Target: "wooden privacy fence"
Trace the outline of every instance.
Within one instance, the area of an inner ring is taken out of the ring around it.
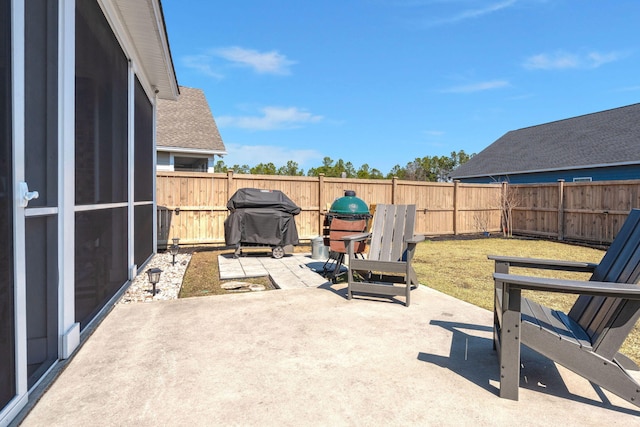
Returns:
[[[157,172],[158,245],[161,249],[174,237],[180,237],[180,244],[224,244],[224,221],[228,215],[226,203],[238,188],[256,188],[282,191],[301,208],[301,213],[295,217],[300,240],[307,240],[322,234],[324,216],[335,199],[343,196],[345,190],[352,190],[370,206],[384,203],[417,204],[416,233],[431,235],[444,235],[499,231],[501,214],[500,203],[501,186],[493,184],[471,184],[420,182],[397,180],[368,180],[343,178],[255,175],[183,172]]]
[[[466,234],[486,232],[494,233],[503,231],[503,207],[506,201],[511,207],[513,233],[518,234],[607,245],[612,241],[632,208],[640,208],[640,180],[578,183],[512,184],[486,184],[440,183],[393,180],[368,180],[344,178],[278,176],[183,172],[157,172],[158,245],[161,249],[172,237],[180,237],[180,244],[224,244],[224,221],[228,215],[226,203],[237,189],[246,187],[283,191],[302,209],[295,219],[301,241],[321,235],[324,218],[334,200],[343,196],[345,190],[352,190],[370,206],[384,203],[417,204],[416,232],[430,236]]]
[[[507,192],[515,202],[513,212],[513,234],[524,234],[564,240],[579,241],[598,244],[610,244],[621,227],[631,209],[640,207],[640,181],[636,180],[609,181],[570,183],[562,182],[544,184],[508,185]]]

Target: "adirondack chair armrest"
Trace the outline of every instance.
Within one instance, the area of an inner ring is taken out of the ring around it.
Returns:
[[[425,240],[425,235],[414,235],[413,237],[406,239],[406,243],[414,245],[421,242]]]
[[[505,264],[509,267],[518,267],[542,269],[552,270],[569,271],[593,273],[598,264],[593,263],[572,261],[543,259],[519,257],[492,255],[488,255],[488,259],[493,260],[497,263]]]
[[[371,236],[371,233],[365,233],[367,232],[363,233],[357,233],[346,235],[341,237],[341,241],[342,240],[346,242],[355,241],[361,241],[365,240]]]
[[[371,234],[372,233],[362,232],[360,233],[356,233],[343,236],[340,239],[344,242],[346,251],[346,252],[351,260],[355,254],[355,245],[357,242],[364,241],[370,238]]]
[[[496,286],[499,282],[507,285],[512,289],[523,289],[541,291],[578,294],[584,295],[605,296],[633,299],[640,299],[640,286],[634,284],[607,282],[567,280],[559,279],[527,276],[499,273],[494,273],[493,275]]]

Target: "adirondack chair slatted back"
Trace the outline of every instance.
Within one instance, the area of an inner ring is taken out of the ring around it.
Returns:
[[[591,339],[594,351],[598,352],[599,347],[608,349],[614,354],[602,355],[606,357],[613,357],[628,334],[626,328],[632,328],[640,315],[640,302],[610,297],[599,297],[582,295],[577,300],[568,315],[585,330]],[[633,209],[603,258],[595,270],[590,280],[595,281],[630,283],[638,283],[640,276],[640,209]],[[624,329],[619,333],[611,331],[619,328]]]
[[[369,252],[368,259],[382,261],[398,261],[403,259],[406,248],[405,237],[409,238],[413,236],[416,212],[415,205],[387,205],[381,204],[376,206],[373,222],[372,234]]]

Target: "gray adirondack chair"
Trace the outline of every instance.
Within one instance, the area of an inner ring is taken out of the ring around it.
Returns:
[[[360,294],[390,296],[405,296],[407,308],[410,304],[410,288],[418,285],[417,276],[411,264],[416,244],[424,240],[424,235],[414,235],[414,228],[416,213],[416,205],[396,205],[378,204],[374,214],[372,232],[349,235],[342,237],[346,245],[349,263],[348,276],[348,299],[352,299],[354,293]],[[366,240],[370,241],[368,254],[366,259],[356,258],[354,249],[357,243]]]
[[[599,264],[494,256],[489,256],[495,263],[494,348],[499,352],[500,370],[500,397],[518,400],[520,372],[520,347],[521,343],[582,376],[592,382],[640,407],[640,384],[629,374],[628,370],[638,370],[638,366],[618,351],[640,316],[640,287],[636,285],[640,276],[640,210],[634,209],[630,213],[623,226]],[[521,289],[580,294],[571,310],[566,314],[543,306],[521,296]],[[540,278],[509,274],[509,267],[522,267],[572,271],[593,272],[590,281],[575,281]]]

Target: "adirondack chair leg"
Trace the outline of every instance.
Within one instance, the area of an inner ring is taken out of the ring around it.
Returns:
[[[501,282],[495,282],[494,297],[494,324],[493,349],[494,351],[498,349],[499,335],[498,337],[500,325],[498,310],[502,310],[502,291],[503,291]],[[495,264],[495,272],[509,274],[509,263],[496,261]]]
[[[347,290],[347,299],[350,300],[352,299],[352,292],[351,283],[353,283],[353,272],[351,266],[349,266],[347,273],[347,284],[348,282]],[[345,243],[346,247],[346,251],[348,255],[348,258],[349,262],[352,258],[353,260],[354,252],[354,242],[350,241],[352,242]]]
[[[411,281],[409,273],[407,273],[406,278],[406,286],[405,291],[406,303],[406,307],[409,307],[410,303],[410,295],[411,285]]]
[[[500,397],[518,401],[519,395],[520,363],[520,357],[521,303],[521,291],[518,289],[509,289],[508,284],[502,283],[503,295],[503,301],[502,326],[500,332],[500,351],[499,355],[500,369]]]

